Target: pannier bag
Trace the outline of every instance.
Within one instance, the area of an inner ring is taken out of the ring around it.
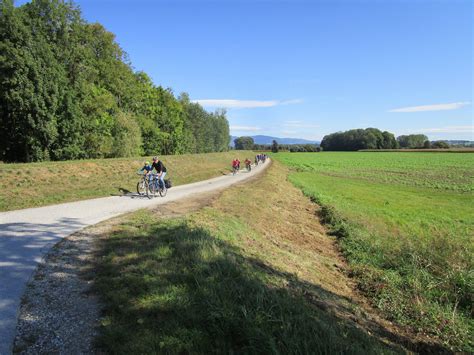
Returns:
[[[170,179],[165,179],[164,182],[165,182],[165,186],[167,189],[172,187],[172,183]]]

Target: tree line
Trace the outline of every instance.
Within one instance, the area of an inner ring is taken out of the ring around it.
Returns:
[[[275,141],[270,145],[255,144],[252,137],[244,136],[234,139],[235,149],[242,150],[271,150],[276,152],[280,150],[294,152],[318,152],[322,150],[331,151],[354,151],[368,149],[396,149],[400,148],[415,149],[440,148],[450,148],[450,145],[444,141],[429,141],[427,136],[422,134],[402,135],[395,138],[394,134],[374,128],[369,128],[365,129],[355,129],[343,132],[337,132],[324,136],[320,146],[313,144],[279,144]]]
[[[253,138],[248,136],[242,136],[234,139],[234,145],[236,150],[246,150],[265,151],[272,150],[272,152],[284,151],[297,152],[318,152],[322,149],[316,144],[280,144],[274,139],[271,145],[267,144],[255,144]]]
[[[115,40],[115,36],[98,23],[88,23],[84,20],[78,7],[72,3],[59,0],[36,0],[16,8],[11,0],[0,0],[0,160],[22,162],[164,154],[201,153],[227,150],[229,143],[229,126],[225,111],[207,112],[198,104],[190,101],[188,94],[184,93],[176,98],[171,89],[155,86],[147,73],[134,71],[127,55]]]
[[[320,146],[325,150],[332,151],[355,151],[363,149],[393,149],[398,148],[398,143],[393,134],[386,131],[383,132],[375,128],[368,128],[366,129],[355,129],[343,132],[337,132],[324,136]]]
[[[446,141],[438,141],[430,142],[427,136],[423,134],[402,135],[395,138],[394,134],[374,128],[368,128],[366,129],[355,129],[342,132],[337,132],[324,136],[321,144],[321,148],[327,151],[354,151],[366,149],[396,149],[400,148],[404,149],[449,148],[450,146]]]

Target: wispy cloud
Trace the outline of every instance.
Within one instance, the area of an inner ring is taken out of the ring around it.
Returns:
[[[423,133],[474,133],[474,125],[468,125],[464,126],[449,126],[434,128],[428,128],[416,130]]]
[[[440,104],[428,105],[416,106],[400,108],[390,110],[387,112],[416,112],[431,111],[454,110],[459,109],[465,106],[470,105],[470,102],[458,102],[454,103]]]
[[[288,135],[292,135],[297,134],[297,131],[287,130],[283,130],[282,129],[281,134]]]
[[[230,130],[233,131],[242,131],[253,132],[260,131],[261,129],[260,127],[252,126],[230,126]]]
[[[302,121],[286,121],[283,125],[284,127],[293,128],[319,128],[320,126],[315,124],[307,123],[306,123]]]
[[[262,101],[256,100],[247,100],[225,99],[200,99],[192,101],[202,105],[206,107],[231,108],[254,108],[271,107],[281,105],[286,105],[302,103],[304,101],[301,99],[285,100],[284,101],[274,100],[266,100]]]
[[[299,104],[304,102],[304,100],[302,99],[291,99],[293,100],[280,101],[279,104],[282,105]]]

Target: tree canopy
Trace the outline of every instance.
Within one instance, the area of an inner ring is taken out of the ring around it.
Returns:
[[[425,147],[425,143],[428,139],[427,135],[421,134],[414,134],[410,135],[402,135],[398,137],[397,138],[400,148],[409,148],[413,149],[418,148],[423,148]]]
[[[355,151],[363,149],[394,149],[399,147],[397,141],[392,133],[385,131],[383,132],[375,128],[369,128],[365,129],[355,129],[343,132],[337,132],[324,136],[320,146],[326,151]]]
[[[239,137],[235,139],[234,138],[235,149],[238,150],[252,150],[254,147],[254,141],[252,137],[246,136],[242,136],[244,137]]]
[[[445,141],[434,141],[431,145],[432,148],[445,149],[449,149],[450,147],[450,145]]]
[[[175,154],[208,152],[228,150],[229,127],[225,111],[207,112],[198,103],[192,103],[185,92],[176,98],[171,89],[155,86],[146,73],[133,71],[127,55],[115,40],[115,36],[98,23],[87,23],[82,17],[79,8],[71,2],[56,0],[36,0],[16,8],[11,0],[0,0],[0,160],[29,162],[34,161],[128,156],[144,154]]]

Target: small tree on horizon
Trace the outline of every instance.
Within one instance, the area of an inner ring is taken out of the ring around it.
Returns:
[[[272,143],[272,152],[274,153],[278,153],[279,149],[279,146],[277,141],[275,140],[273,140]]]

